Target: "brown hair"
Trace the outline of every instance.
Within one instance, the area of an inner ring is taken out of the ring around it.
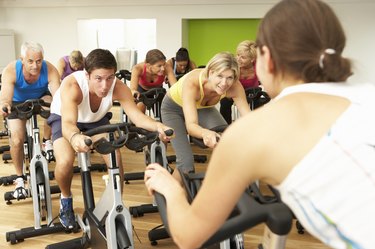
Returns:
[[[262,20],[259,27],[256,43],[260,50],[265,44],[270,50],[272,59],[274,63],[276,74],[289,74],[301,79],[305,82],[335,82],[344,81],[352,74],[351,69],[351,64],[349,60],[341,56],[346,42],[346,38],[342,27],[337,17],[331,8],[325,3],[319,0],[282,0],[271,9]],[[326,49],[333,49],[335,53],[326,53]]]
[[[112,53],[108,50],[104,49],[94,49],[89,53],[85,59],[85,64],[84,62],[86,72],[90,75],[93,70],[100,69],[113,69],[115,73],[117,70],[117,63],[115,58]]]
[[[158,62],[161,61],[166,61],[166,57],[165,56],[160,50],[156,49],[151,49],[153,50],[149,50],[146,55],[145,63],[149,63],[149,64],[153,65]]]

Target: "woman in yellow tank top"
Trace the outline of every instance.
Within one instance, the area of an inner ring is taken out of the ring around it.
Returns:
[[[220,135],[210,129],[220,125],[227,124],[215,106],[221,99],[226,96],[234,99],[239,111],[242,116],[250,111],[243,88],[238,80],[239,74],[238,64],[234,56],[228,52],[223,52],[215,55],[208,63],[205,69],[196,69],[186,74],[177,82],[171,87],[163,101],[161,108],[161,112],[163,123],[173,128],[176,136],[171,142],[176,154],[177,163],[177,167],[182,167],[184,172],[189,172],[194,171],[194,166],[193,155],[187,134],[198,138],[202,138],[206,146],[213,148],[217,144],[217,139]],[[175,176],[179,180],[178,171]]]

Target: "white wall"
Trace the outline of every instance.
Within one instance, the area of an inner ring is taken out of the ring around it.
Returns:
[[[111,51],[116,56],[118,50],[124,51],[125,50],[135,50],[140,59],[141,60],[135,62],[143,61],[148,50],[156,48],[156,19],[80,19],[78,22],[78,48],[85,56],[92,50],[98,48],[105,48]],[[120,69],[131,69],[131,67],[126,67],[124,68],[119,66]],[[116,57],[118,63],[120,58]],[[138,31],[142,29],[142,33]]]
[[[0,73],[2,72],[4,68],[8,65],[8,63],[16,58],[16,54],[14,33],[12,30],[8,30],[0,29]]]
[[[375,12],[375,1],[369,1],[362,3],[351,3],[335,4],[334,9],[342,23],[347,37],[347,43],[345,53],[346,56],[352,59],[354,67],[354,74],[349,80],[353,82],[362,81],[370,81],[375,84],[375,66],[374,62],[375,56]]]
[[[157,38],[156,43],[158,48],[164,52],[167,57],[172,57],[181,45],[186,45],[186,40],[182,41],[182,20],[194,18],[261,18],[277,0],[173,0],[109,0],[105,1],[97,0],[56,0],[52,1],[44,0],[0,0],[0,29],[14,29],[16,36],[16,47],[18,56],[21,43],[26,40],[37,40],[44,46],[46,53],[45,58],[54,64],[61,56],[78,47],[77,20],[82,19],[94,19],[117,18],[121,19],[152,18],[156,19]],[[355,63],[355,75],[349,80],[354,81],[370,81],[375,82],[375,71],[372,65],[375,57],[375,53],[373,44],[375,40],[375,0],[327,0],[336,12],[344,25],[348,41],[344,55],[353,58]]]

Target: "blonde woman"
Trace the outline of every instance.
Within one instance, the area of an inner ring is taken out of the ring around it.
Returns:
[[[257,76],[255,67],[256,63],[256,46],[254,41],[246,40],[239,43],[236,50],[237,56],[237,60],[239,65],[240,71],[239,80],[241,84],[245,90],[248,88],[253,88],[259,86],[259,81]],[[220,102],[220,112],[229,125],[232,121],[232,111],[233,99],[229,98],[223,98]]]
[[[247,103],[245,93],[243,88],[238,80],[239,72],[237,61],[231,53],[227,52],[222,52],[214,56],[208,63],[204,69],[195,69],[185,75],[176,83],[170,88],[162,103],[161,112],[163,123],[173,128],[175,133],[175,137],[171,142],[176,154],[177,166],[185,172],[189,172],[194,171],[194,163],[192,150],[187,134],[198,138],[202,138],[206,146],[213,148],[217,143],[218,134],[209,129],[226,123],[215,106],[224,97],[228,97],[233,98],[241,114],[244,115],[250,111],[249,105]],[[175,177],[179,179],[178,171],[175,171]]]

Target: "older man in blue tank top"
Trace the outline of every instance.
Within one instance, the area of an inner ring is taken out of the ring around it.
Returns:
[[[26,125],[26,120],[17,119],[17,117],[13,117],[11,113],[4,112],[3,109],[11,110],[11,105],[23,102],[29,99],[36,99],[40,98],[50,103],[52,99],[50,93],[54,94],[60,84],[59,74],[54,66],[49,62],[44,60],[44,51],[40,43],[26,42],[21,45],[21,57],[17,60],[9,63],[3,71],[2,76],[2,86],[0,98],[0,111],[1,115],[8,118],[8,126],[10,134],[10,151],[17,176],[16,182],[16,189],[13,195],[18,199],[23,199],[27,196],[24,186],[23,165],[24,154],[23,147]],[[52,143],[50,139],[51,133],[51,129],[46,123],[44,126],[43,139],[45,146],[45,150],[48,156],[53,156],[52,151]]]

